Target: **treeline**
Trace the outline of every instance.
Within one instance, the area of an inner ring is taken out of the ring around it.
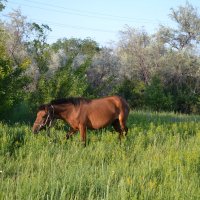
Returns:
[[[197,9],[187,2],[185,6],[181,6],[176,9],[171,9],[170,17],[176,24],[175,28],[167,27],[163,25],[159,26],[157,32],[150,34],[143,29],[139,30],[127,26],[124,30],[120,32],[119,42],[112,47],[100,47],[96,41],[89,39],[63,38],[52,44],[47,43],[48,33],[52,30],[48,25],[33,23],[29,23],[19,10],[14,11],[9,14],[9,21],[5,22],[1,21],[0,30],[0,119],[20,120],[29,120],[38,105],[48,102],[53,99],[71,96],[83,96],[91,98],[108,95],[117,94],[125,97],[133,109],[149,109],[159,111],[171,111],[187,113],[200,113],[200,53],[199,49],[200,35],[200,16]]]

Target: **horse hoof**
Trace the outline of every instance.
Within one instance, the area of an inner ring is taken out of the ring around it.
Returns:
[[[70,135],[68,133],[66,136],[67,141],[70,137]]]

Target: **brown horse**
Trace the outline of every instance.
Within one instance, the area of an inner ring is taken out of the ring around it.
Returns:
[[[46,127],[50,127],[54,119],[61,119],[68,123],[70,127],[70,131],[66,136],[67,139],[79,130],[81,136],[81,140],[86,144],[86,129],[98,129],[103,128],[111,124],[114,128],[119,134],[120,139],[124,132],[127,134],[128,130],[126,126],[126,122],[128,117],[129,111],[129,107],[126,101],[122,97],[116,96],[107,97],[96,99],[91,100],[79,97],[75,98],[72,97],[64,99],[55,100],[51,101],[51,103],[40,106],[37,113],[37,117],[32,128],[34,133],[38,133],[42,129]]]

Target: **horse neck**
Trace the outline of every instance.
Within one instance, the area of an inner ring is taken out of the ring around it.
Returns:
[[[60,104],[58,105],[53,105],[54,108],[55,118],[62,119],[66,119],[67,116],[70,115],[70,112],[71,114],[74,108],[75,107],[71,104]]]

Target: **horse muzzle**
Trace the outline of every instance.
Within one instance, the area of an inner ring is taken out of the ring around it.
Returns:
[[[34,134],[38,134],[39,130],[40,129],[34,127],[33,126],[32,131]]]
[[[43,124],[34,124],[32,128],[32,130],[34,134],[38,134],[41,130],[46,130],[47,126],[46,128],[46,123],[45,125]]]
[[[43,127],[39,124],[34,123],[33,128],[32,126],[32,131],[34,134],[38,134],[38,133],[42,128]]]

